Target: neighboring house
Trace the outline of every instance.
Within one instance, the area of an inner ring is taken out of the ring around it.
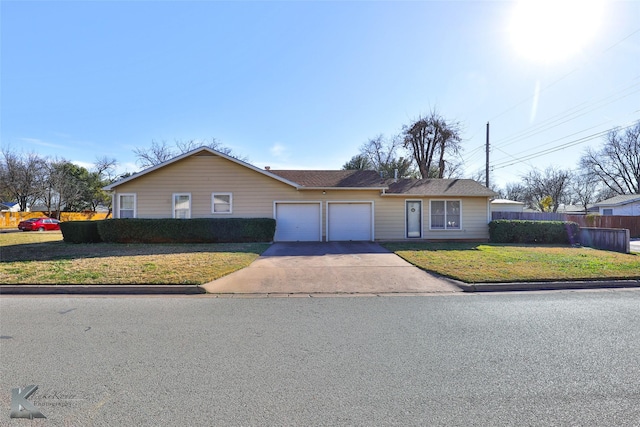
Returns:
[[[507,199],[495,199],[491,201],[491,212],[523,212],[524,208],[524,203]]]
[[[16,202],[0,202],[0,211],[3,212],[18,212],[20,211],[20,207],[18,203]]]
[[[595,204],[598,208],[601,215],[637,216],[640,216],[640,194],[635,194],[633,195],[619,195],[602,201]]]
[[[206,147],[202,147],[118,181],[103,188],[113,193],[113,218],[184,218],[267,217],[276,219],[275,241],[311,241],[433,239],[442,240],[487,240],[490,217],[490,198],[497,194],[473,180],[459,179],[417,179],[382,180],[376,171],[333,170],[327,171],[261,169]]]
[[[598,214],[598,208],[594,205],[588,204],[587,206],[586,213],[583,205],[560,204],[557,211],[559,213],[563,213],[569,215],[577,215],[594,214]]]

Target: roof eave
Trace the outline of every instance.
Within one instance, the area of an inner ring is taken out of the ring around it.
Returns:
[[[380,196],[382,196],[413,197],[481,197],[488,198],[493,197],[492,195],[480,194],[444,194],[440,193],[438,194],[434,193],[430,194],[403,193],[385,193]]]
[[[319,187],[312,187],[300,186],[296,188],[299,190],[375,190],[379,191],[388,189],[388,187],[333,187],[329,186]]]
[[[615,203],[605,203],[601,202],[599,203],[595,203],[594,206],[601,207],[614,207],[628,204],[640,202],[640,197],[639,197],[635,199],[626,200]]]

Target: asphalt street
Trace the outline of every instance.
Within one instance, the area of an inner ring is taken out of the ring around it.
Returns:
[[[456,294],[422,297],[245,298],[181,297],[0,297],[0,426],[102,426],[125,425],[147,426],[250,425],[476,425],[480,426],[567,425],[640,425],[640,290],[604,290],[484,294]],[[12,388],[38,385],[38,390],[28,398],[47,418],[30,421],[9,418]]]

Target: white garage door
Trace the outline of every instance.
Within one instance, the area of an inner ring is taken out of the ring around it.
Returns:
[[[328,205],[328,240],[333,241],[368,241],[372,240],[372,203],[368,202],[364,203],[342,203],[330,202]]]
[[[282,203],[278,202],[275,206],[276,226],[275,241],[321,241],[321,228],[320,203]]]

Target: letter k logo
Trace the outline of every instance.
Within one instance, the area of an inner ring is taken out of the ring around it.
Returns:
[[[12,388],[12,396],[10,418],[27,418],[31,419],[36,418],[47,418],[31,403],[26,399],[33,394],[39,387],[35,385],[29,385],[23,389],[17,388]]]

